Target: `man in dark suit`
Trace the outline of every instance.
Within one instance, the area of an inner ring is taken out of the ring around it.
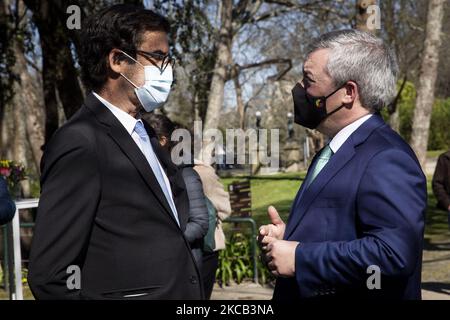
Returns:
[[[155,133],[139,116],[143,108],[148,112],[166,100],[172,77],[167,35],[169,28],[167,20],[154,12],[130,5],[116,5],[93,15],[82,29],[82,49],[80,56],[84,82],[92,90],[78,112],[56,132],[47,146],[42,160],[41,195],[31,252],[28,281],[35,297],[41,299],[203,299],[200,276],[186,239],[183,235],[187,220],[188,202],[183,181],[176,168],[161,150]],[[152,81],[158,82],[161,86],[153,86]]]
[[[13,219],[15,211],[15,205],[10,196],[8,192],[7,185],[7,184],[4,178],[0,176],[0,225],[6,224],[7,223]]]
[[[265,260],[272,273],[278,277],[274,294],[275,300],[284,300],[319,297],[357,298],[421,299],[421,263],[426,202],[426,180],[414,153],[401,137],[386,124],[378,113],[395,96],[397,68],[395,57],[382,41],[369,33],[353,30],[343,30],[323,35],[313,42],[304,65],[304,78],[293,90],[294,106],[296,122],[309,128],[316,128],[332,139],[314,158],[305,179],[294,201],[287,224],[281,220],[275,208],[269,207],[270,224],[260,227],[260,242],[266,253]]]

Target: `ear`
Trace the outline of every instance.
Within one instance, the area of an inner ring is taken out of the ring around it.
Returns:
[[[108,56],[108,60],[110,68],[113,72],[118,73],[124,73],[125,69],[129,63],[128,62],[129,59],[119,50],[114,48],[110,52]]]
[[[161,136],[159,140],[160,145],[164,147],[167,143],[168,141],[166,137],[165,136]]]
[[[358,97],[358,87],[357,83],[352,81],[348,81],[344,88],[345,88],[345,94],[342,100],[342,103],[346,105],[350,105],[354,103],[354,102]]]

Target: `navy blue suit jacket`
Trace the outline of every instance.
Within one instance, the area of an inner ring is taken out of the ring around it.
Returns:
[[[295,278],[278,278],[274,294],[274,300],[286,300],[315,297],[347,297],[366,298],[421,299],[421,264],[425,213],[427,200],[426,179],[414,153],[401,137],[386,124],[379,115],[374,115],[361,125],[346,141],[332,157],[306,191],[301,187],[294,202],[286,227],[284,239],[301,242],[296,251]],[[368,290],[367,281],[374,271],[366,269],[373,264],[379,268],[381,289]]]
[[[11,199],[8,192],[7,188],[7,184],[3,177],[0,177],[0,224],[4,224],[8,222],[13,218],[15,211],[15,205],[13,201]]]

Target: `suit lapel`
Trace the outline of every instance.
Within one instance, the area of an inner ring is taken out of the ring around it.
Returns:
[[[147,185],[174,222],[178,225],[173,215],[172,211],[154,174],[147,160],[139,148],[117,118],[93,95],[91,93],[86,99],[85,105],[93,112],[99,121],[108,127],[108,134],[115,142],[141,175]]]
[[[356,130],[330,159],[327,164],[317,176],[307,189],[299,191],[299,197],[292,209],[291,216],[287,226],[286,225],[285,240],[290,236],[306,213],[311,204],[325,186],[355,155],[355,147],[364,142],[375,129],[385,124],[381,117],[379,115],[375,114],[365,122]]]
[[[164,169],[169,181],[175,205],[176,206],[181,229],[184,230],[188,219],[188,215],[184,213],[184,204],[180,203],[181,196],[180,198],[181,193],[185,191],[185,185],[180,171],[176,165],[172,161],[169,153],[164,150],[159,143],[157,136],[152,127],[144,120],[143,121],[144,125],[149,135],[152,146],[155,153],[163,168]]]
[[[298,203],[302,196],[305,190],[306,186],[306,182],[308,181],[309,177],[312,173],[312,170],[309,170],[314,166],[317,159],[322,149],[320,151],[315,154],[311,162],[306,175],[298,191],[291,207],[290,212],[287,223],[287,229],[290,225],[293,218],[293,217],[297,211]],[[285,237],[287,234],[285,231]]]
[[[354,147],[349,138],[342,146],[337,153],[332,156],[327,164],[320,172],[308,188],[304,190],[299,201],[298,205],[293,213],[291,222],[287,227],[286,234],[286,238],[290,236],[305,214],[312,202],[331,178],[354,156]]]

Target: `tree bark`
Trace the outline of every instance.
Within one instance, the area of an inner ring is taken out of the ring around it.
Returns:
[[[66,28],[65,23],[67,1],[63,1],[57,5],[48,0],[44,0],[37,2],[29,0],[24,0],[25,4],[33,13],[33,19],[39,31],[43,62],[43,70],[42,70],[44,94],[46,120],[45,123],[45,142],[48,142],[52,135],[57,130],[59,126],[57,92],[59,96],[67,119],[68,119],[76,112],[83,102],[83,94],[79,84],[77,72],[75,68],[70,46],[69,30]]]
[[[39,75],[32,76],[27,69],[27,64],[22,46],[16,42],[14,47],[16,62],[13,68],[14,73],[18,75],[20,82],[14,84],[16,95],[13,100],[14,105],[15,139],[21,139],[14,142],[14,149],[22,148],[26,146],[28,149],[28,159],[32,159],[33,163],[33,172],[39,173],[39,166],[42,155],[42,147],[44,143],[44,118],[43,111],[44,107],[42,101],[43,97],[42,90],[35,78]],[[25,161],[25,151],[18,151],[15,155],[15,160]],[[31,162],[26,166],[30,169]]]
[[[439,59],[439,50],[441,43],[441,32],[444,9],[444,0],[430,0],[428,8],[426,31],[419,81],[420,86],[418,88],[415,108],[413,118],[411,141],[411,145],[416,153],[422,167],[424,170],[426,161],[426,154],[428,143],[429,131],[431,116],[434,100],[434,94],[437,75],[437,70]]]
[[[239,117],[239,127],[243,130],[245,130],[245,105],[243,101],[242,94],[242,88],[239,80],[239,76],[237,75],[234,79],[235,88],[236,96],[237,109]]]
[[[399,133],[400,131],[400,124],[399,109],[397,106],[392,114],[390,114],[389,120],[389,124],[391,128],[395,131]]]
[[[11,76],[14,80],[13,85],[13,92],[15,93],[6,110],[6,116],[3,118],[2,127],[4,126],[2,141],[2,155],[24,164],[30,174],[39,173],[39,165],[42,154],[41,147],[44,143],[43,132],[43,113],[42,90],[38,74],[32,75],[28,67],[25,55],[23,40],[14,34],[9,41],[15,57],[14,62],[11,68]],[[18,13],[9,12],[11,7],[7,6],[2,9],[10,16],[17,16],[22,17],[24,13],[24,5],[22,1],[16,2]],[[24,19],[11,24],[11,28],[16,29],[23,29],[28,20]]]
[[[221,13],[221,26],[219,32],[219,39],[217,49],[217,58],[211,83],[207,110],[205,119],[204,130],[205,131],[211,128],[218,128],[220,117],[220,111],[221,111],[224,99],[224,90],[225,84],[228,79],[228,75],[229,71],[228,68],[231,64],[232,55],[231,50],[233,36],[232,23],[233,0],[225,0],[222,2]]]

